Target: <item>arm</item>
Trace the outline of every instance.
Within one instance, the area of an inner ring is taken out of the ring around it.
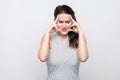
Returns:
[[[55,20],[48,30],[43,36],[42,38],[40,47],[38,53],[38,59],[39,57],[40,61],[44,62],[47,61],[48,57],[49,57],[50,47],[50,39],[51,41],[50,37],[51,39],[50,34],[53,32],[57,32],[58,31],[57,24],[56,24],[58,20],[58,15],[56,19],[57,20]]]
[[[50,48],[50,33],[48,32],[46,32],[43,36],[41,40],[40,48],[39,49],[38,53],[38,57],[40,60],[40,61],[44,62],[48,59]]]
[[[78,59],[83,62],[85,62],[88,58],[88,53],[87,42],[84,35],[83,31],[80,25],[74,20],[73,19],[71,15],[70,17],[73,23],[71,27],[73,27],[73,31],[77,32],[79,34],[78,43]]]
[[[80,61],[85,62],[88,58],[88,52],[87,43],[83,32],[81,30],[79,33],[78,43],[79,41],[78,48],[78,57]]]

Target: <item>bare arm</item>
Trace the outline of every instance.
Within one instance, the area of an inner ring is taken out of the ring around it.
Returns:
[[[39,60],[43,62],[47,60],[49,55],[50,47],[50,33],[48,32],[46,32],[43,36],[41,40],[40,48],[39,49],[38,54],[38,58],[41,59]]]
[[[80,25],[74,20],[72,20],[74,19],[70,16],[73,23],[72,25],[73,29],[73,31],[77,32],[79,34],[78,43],[78,57],[80,61],[85,62],[88,58],[88,53],[87,42],[82,29]]]
[[[55,21],[53,23],[48,30],[43,36],[41,40],[40,49],[39,47],[38,55],[38,59],[39,57],[40,61],[44,62],[47,61],[48,57],[49,57],[50,47],[50,42],[51,38],[50,34],[53,32],[54,32],[58,31],[57,27],[57,23],[56,25],[58,18],[58,16]]]
[[[79,32],[79,37],[78,42],[79,40],[78,49],[78,58],[81,60],[79,61],[85,62],[88,58],[88,51],[86,39],[83,33],[84,32]]]

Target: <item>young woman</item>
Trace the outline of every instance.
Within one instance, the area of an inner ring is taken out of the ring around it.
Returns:
[[[48,71],[48,75],[47,80],[79,80],[79,66],[80,62],[85,62],[88,58],[88,51],[87,44],[82,28],[81,30],[81,26],[77,23],[75,16],[75,14],[71,7],[70,7],[67,5],[58,5],[55,9],[54,13],[54,17],[55,19],[53,23],[46,32],[43,36],[41,42],[40,48],[38,54],[38,58],[39,56],[40,61],[45,62],[46,60],[46,64]]]

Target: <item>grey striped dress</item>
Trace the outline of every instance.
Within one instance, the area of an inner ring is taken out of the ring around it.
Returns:
[[[47,79],[48,80],[80,80],[79,77],[79,68],[80,62],[77,57],[77,49],[69,47],[69,38],[67,38],[64,40],[61,39],[56,32],[55,32],[51,34],[51,45],[50,54],[47,62],[46,63],[48,72]]]

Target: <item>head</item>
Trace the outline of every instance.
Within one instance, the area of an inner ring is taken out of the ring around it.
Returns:
[[[78,34],[72,31],[69,31],[69,29],[70,29],[72,25],[72,21],[70,17],[71,16],[76,22],[75,14],[72,8],[66,5],[60,5],[56,7],[54,13],[55,20],[58,16],[57,26],[59,30],[59,33],[62,35],[68,35],[70,39],[69,44],[71,47],[75,47],[76,49],[77,46]]]
[[[71,7],[70,7],[66,5],[61,5],[57,6],[54,12],[54,16],[56,20],[57,17],[59,17],[57,22],[57,26],[59,30],[59,31],[61,34],[62,35],[67,35],[69,31],[69,28],[71,28],[72,22],[70,16],[72,16],[72,17],[76,22],[75,14]]]

